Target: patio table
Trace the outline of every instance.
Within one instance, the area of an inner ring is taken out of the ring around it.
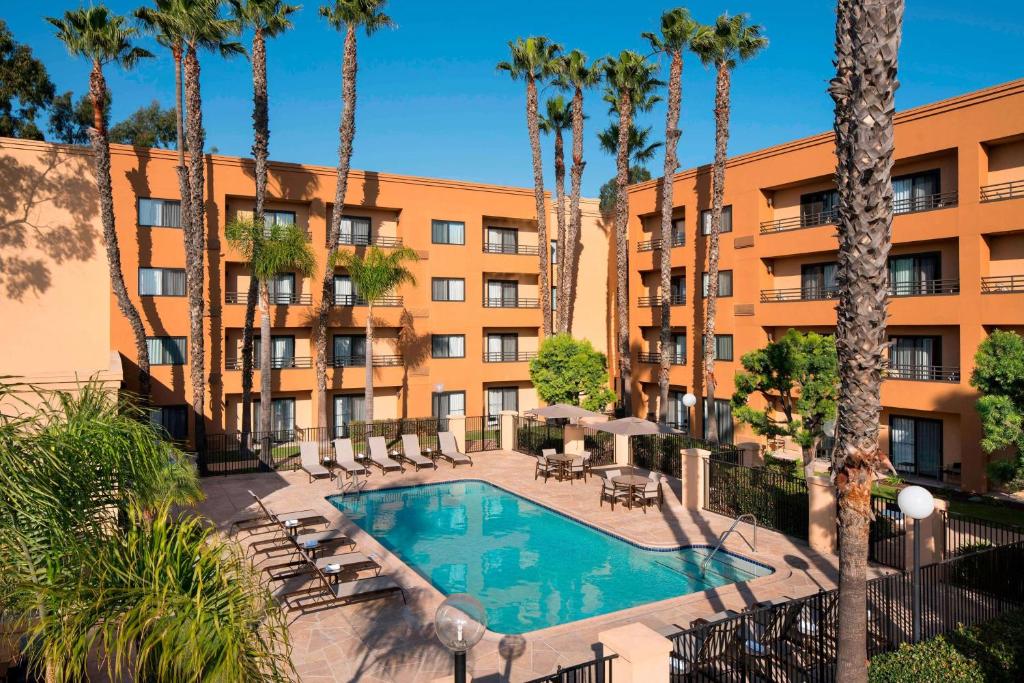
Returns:
[[[636,475],[621,475],[613,477],[611,481],[617,486],[628,488],[629,494],[627,501],[627,508],[632,509],[634,494],[638,488],[642,490],[651,480],[647,477]]]
[[[564,480],[566,477],[566,472],[567,468],[575,456],[567,454],[555,454],[557,455],[547,456],[547,461],[554,463],[558,466],[558,472],[556,475],[556,479],[560,481]]]

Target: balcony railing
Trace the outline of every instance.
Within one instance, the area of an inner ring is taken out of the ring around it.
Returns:
[[[348,234],[343,233],[339,235],[338,245],[365,246],[371,245],[382,247],[401,247],[403,243],[402,238],[378,235]]]
[[[484,308],[539,308],[540,303],[538,299],[526,298],[517,297],[517,298],[485,298],[482,303]]]
[[[522,255],[539,255],[539,247],[536,245],[508,244],[485,242],[483,245],[483,252],[495,254]]]
[[[761,290],[760,299],[761,303],[771,303],[793,301],[813,301],[834,299],[838,297],[838,289],[834,288],[798,288],[788,288]]]
[[[309,357],[278,357],[270,359],[272,369],[312,368],[312,359]],[[225,370],[241,370],[243,361],[241,358],[234,358],[225,360]],[[257,370],[260,368],[260,358],[254,353],[253,368]]]
[[[958,194],[955,190],[949,192],[933,194],[893,201],[893,214],[899,214],[912,213],[954,207],[958,205]]]
[[[655,238],[638,242],[637,247],[638,252],[647,252],[661,249],[664,242],[662,238]],[[672,233],[672,247],[685,246],[685,233]]]
[[[525,362],[530,360],[537,356],[535,352],[483,352],[483,362],[488,363],[498,363]]]
[[[274,305],[311,305],[311,293],[305,293],[301,294],[295,293],[270,293],[270,303]],[[248,292],[225,292],[225,304],[244,304],[248,303]]]
[[[642,352],[638,354],[638,362],[646,364],[660,364],[661,360],[660,353],[656,352]],[[686,358],[685,354],[671,353],[669,356],[671,365],[686,365]]]
[[[960,290],[959,278],[946,278],[929,280],[893,283],[889,283],[889,294],[894,297],[915,296],[944,295],[958,294]]]
[[[362,306],[366,306],[367,302],[362,296],[335,294],[333,298],[333,305],[345,307]],[[403,304],[403,297],[399,296],[389,296],[381,298],[374,302],[374,306],[381,307],[401,307]]]
[[[1017,293],[1024,292],[1024,275],[1007,275],[1005,276],[990,276],[981,278],[982,294],[1013,293]]]
[[[959,278],[929,280],[895,283],[889,283],[889,297],[929,296],[938,295],[951,295],[960,293]],[[798,301],[810,301],[829,300],[838,298],[839,292],[838,288],[830,287],[788,288],[761,290],[760,303],[772,303]]]
[[[987,202],[996,201],[1024,197],[1024,180],[1017,180],[987,185],[981,187],[981,202]]]
[[[960,368],[951,366],[923,365],[893,365],[887,363],[883,375],[885,379],[920,381],[934,381],[956,383],[960,382]]]
[[[660,296],[643,296],[638,298],[638,307],[659,307],[661,304]],[[674,306],[687,304],[685,294],[675,294],[670,296],[670,305]]]
[[[815,213],[803,213],[799,216],[763,222],[760,225],[760,234],[768,234],[825,225],[834,224],[838,218],[838,212],[833,210]],[[893,201],[893,213],[898,215],[954,207],[958,205],[958,192],[951,191]]]
[[[328,364],[332,367],[366,367],[366,355],[350,355],[348,356],[333,356],[328,359]],[[387,367],[398,366],[402,364],[402,356],[398,355],[380,355],[374,354],[372,360],[373,367]]]
[[[829,211],[810,213],[802,213],[798,216],[787,218],[763,222],[760,225],[760,233],[767,234],[831,224],[835,223],[837,216],[837,212],[833,210]]]

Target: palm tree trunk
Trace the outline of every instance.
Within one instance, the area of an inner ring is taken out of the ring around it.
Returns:
[[[552,335],[551,296],[548,273],[550,259],[548,255],[549,242],[547,233],[542,161],[539,136],[538,97],[535,79],[530,75],[527,80],[527,105],[526,110],[529,140],[531,149],[537,219],[539,254],[539,296],[542,314],[542,329],[544,338]]]
[[[183,89],[182,80],[183,60],[182,45],[179,40],[172,48],[172,54],[175,70],[175,105],[177,161],[176,171],[178,180],[180,197],[180,215],[185,222],[182,227],[187,229],[187,222],[191,220],[191,207],[187,168],[185,162],[185,140],[183,118]]]
[[[566,222],[564,196],[565,175],[564,152],[564,142],[561,129],[557,128],[554,132],[554,152],[557,230],[556,237],[556,243],[559,256],[557,287],[556,325],[555,329],[557,333],[565,333],[569,331],[567,323],[565,299],[567,293],[566,280],[566,272],[561,262],[561,253],[566,245]],[[542,245],[542,250],[548,251],[546,247]]]
[[[632,111],[631,93],[624,89],[619,98],[619,130],[616,161],[617,168],[616,181],[615,229],[616,235],[616,291],[618,358],[621,382],[621,399],[627,414],[632,414],[631,389],[631,353],[629,341],[628,271],[628,243],[627,239],[628,217],[628,202],[626,194],[626,188],[629,182],[629,130],[631,125]]]
[[[373,312],[373,302],[368,300],[367,305],[365,352],[365,368],[364,413],[367,422],[372,422],[374,418],[373,401],[374,397],[373,376],[373,341],[374,335]]]
[[[837,71],[829,89],[835,102],[834,128],[836,135],[839,246],[837,279],[839,290],[836,330],[840,380],[836,440],[832,463],[838,494],[840,557],[837,681],[866,682],[866,561],[871,514],[870,493],[874,473],[880,471],[884,458],[878,447],[881,372],[886,334],[886,269],[891,240],[894,94],[904,1],[838,0],[835,44]]]
[[[315,346],[317,386],[317,423],[320,430],[326,434],[328,417],[327,404],[327,331],[328,315],[332,299],[334,272],[330,266],[336,259],[342,217],[355,131],[356,84],[357,62],[357,39],[354,25],[350,23],[346,29],[343,52],[342,79],[342,110],[339,127],[339,140],[337,176],[333,211],[328,231],[327,258],[321,288],[321,299],[318,306],[314,338]]]
[[[660,306],[661,310],[660,331],[660,358],[658,416],[659,422],[665,423],[668,419],[668,401],[672,346],[671,339],[671,284],[672,226],[674,174],[678,165],[677,156],[677,144],[681,134],[678,127],[681,99],[682,56],[680,51],[674,51],[671,55],[665,138],[665,156],[661,192],[661,238],[662,244],[660,254]]]
[[[712,182],[712,205],[711,222],[707,253],[708,267],[708,291],[705,298],[706,313],[703,343],[706,417],[705,431],[708,441],[718,443],[718,425],[715,403],[714,359],[716,344],[715,339],[719,268],[719,241],[723,205],[726,155],[729,134],[730,84],[730,70],[725,62],[719,62],[717,69],[715,104],[716,142]]]
[[[139,312],[129,296],[123,275],[118,236],[116,231],[111,179],[109,141],[104,120],[104,112],[106,93],[106,83],[99,64],[94,63],[90,78],[90,95],[94,112],[94,123],[90,133],[92,143],[102,226],[110,280],[119,308],[131,327],[136,347],[138,370],[138,390],[142,402],[149,402],[151,390],[150,364],[145,331]]]
[[[259,363],[260,375],[260,419],[259,430],[262,434],[261,449],[261,460],[268,469],[273,469],[273,459],[271,451],[272,413],[273,408],[272,397],[272,376],[273,368],[270,311],[270,295],[268,282],[260,281],[259,287],[260,325],[260,359]]]
[[[564,310],[566,331],[572,330],[577,282],[576,263],[579,248],[581,225],[581,214],[580,203],[582,176],[585,164],[583,156],[584,117],[582,88],[576,88],[572,104],[572,165],[570,173],[570,195],[568,225],[565,245],[559,244],[559,269],[562,274],[561,287],[565,288],[565,301],[558,304]]]
[[[185,56],[185,85],[187,108],[187,135],[189,152],[189,173],[190,219],[185,229],[186,281],[190,323],[190,375],[192,391],[192,405],[195,423],[195,447],[198,451],[204,447],[205,437],[205,412],[204,293],[204,232],[205,215],[204,206],[204,139],[200,87],[200,67],[195,47],[191,45]]]

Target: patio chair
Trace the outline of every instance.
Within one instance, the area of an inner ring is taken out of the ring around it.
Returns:
[[[234,533],[240,531],[248,531],[253,532],[260,529],[264,529],[276,526],[284,519],[296,519],[304,526],[312,526],[322,524],[327,525],[329,520],[313,510],[308,509],[278,513],[273,512],[252,490],[247,490],[248,494],[253,498],[258,507],[258,511],[233,521],[229,526],[229,533]]]
[[[439,445],[439,456],[452,463],[453,468],[461,464],[468,464],[473,467],[473,461],[470,456],[459,451],[458,446],[453,434],[450,432],[447,431],[438,433]]]
[[[404,468],[400,463],[389,457],[386,444],[384,437],[378,436],[368,437],[367,441],[370,452],[369,462],[380,469],[385,476],[389,471],[395,471],[404,472]]]
[[[592,455],[590,451],[585,450],[580,453],[583,459],[583,464],[585,476],[592,476]]]
[[[706,680],[706,677],[715,680],[731,671],[742,620],[731,616],[710,624],[690,630],[679,637],[676,650],[671,653],[670,664],[670,675],[674,680],[678,677],[686,677],[686,680]]]
[[[329,478],[334,478],[332,472],[321,464],[319,455],[318,444],[314,442],[302,441],[300,447],[301,469],[308,474],[310,483],[315,478],[326,476]]]
[[[635,502],[639,503],[645,514],[648,506],[652,504],[656,503],[661,511],[663,500],[661,483],[652,479],[647,483],[642,490],[636,490],[634,498]]]
[[[557,455],[557,450],[552,448],[542,449],[541,453],[545,458]]]
[[[577,477],[585,479],[585,474],[584,460],[582,455],[578,455],[573,457],[569,464],[569,470],[568,472],[571,485]]]
[[[421,467],[432,467],[437,470],[437,465],[433,460],[422,455],[422,451],[420,447],[417,434],[403,434],[401,438],[403,446],[404,453],[399,457],[413,466],[417,472]]]
[[[629,490],[618,486],[611,480],[621,475],[621,470],[609,470],[605,472],[605,477],[602,483],[602,488],[600,498],[600,506],[603,507],[603,503],[606,499],[610,500],[612,510],[614,510],[614,505],[617,500],[625,501],[629,495]]]
[[[333,442],[336,466],[344,472],[346,481],[343,485],[339,479],[339,484],[343,494],[350,488],[354,488],[358,491],[365,485],[365,481],[359,482],[359,476],[369,477],[370,471],[356,460],[352,443],[350,438],[336,438]]]
[[[539,476],[543,476],[546,482],[551,475],[555,473],[557,468],[548,462],[546,456],[538,455],[536,457],[535,476],[535,481]]]
[[[376,576],[367,578],[335,582],[319,567],[312,563],[311,569],[316,585],[281,595],[289,609],[295,610],[313,607],[330,607],[368,600],[384,598],[396,593],[400,594],[404,603],[408,603],[404,589],[389,576]],[[309,599],[309,604],[303,601]]]
[[[376,561],[359,552],[349,552],[341,554],[323,557],[314,560],[302,552],[300,559],[271,565],[263,568],[270,581],[281,581],[302,576],[313,572],[313,565],[322,569],[332,566],[338,567],[338,571],[344,574],[348,574],[371,570],[375,571],[375,575],[379,575],[381,567]]]

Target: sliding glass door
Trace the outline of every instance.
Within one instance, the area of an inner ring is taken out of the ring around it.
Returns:
[[[354,422],[360,422],[365,420],[365,395],[335,395],[334,400],[333,422],[334,428],[334,438],[343,438],[349,436],[350,425]]]
[[[939,252],[921,254],[897,256],[891,257],[889,261],[889,282],[890,294],[894,296],[910,296],[936,293],[936,281],[941,278],[941,261]]]
[[[890,458],[897,472],[938,479],[941,475],[943,446],[942,435],[942,421],[931,419],[892,415],[890,419]]]

